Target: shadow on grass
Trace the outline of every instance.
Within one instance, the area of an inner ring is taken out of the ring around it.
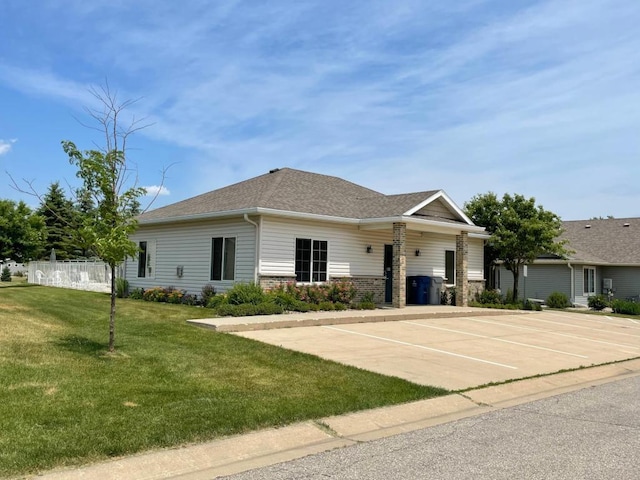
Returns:
[[[17,283],[9,282],[0,282],[0,288],[14,288],[35,287],[39,287],[40,285],[35,284],[31,284],[24,282],[15,282]]]
[[[76,353],[93,356],[99,356],[106,353],[108,347],[103,343],[97,342],[88,338],[77,335],[70,335],[58,339],[54,344],[59,347],[71,352]]]

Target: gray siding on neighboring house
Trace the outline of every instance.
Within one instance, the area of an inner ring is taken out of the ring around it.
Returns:
[[[522,269],[520,273],[519,284],[519,298],[532,298],[545,300],[552,292],[560,292],[565,294],[570,300],[571,296],[571,270],[565,265],[529,265],[526,281]],[[504,296],[508,291],[513,289],[513,274],[503,266],[499,266],[500,283],[498,287]],[[582,286],[582,279],[579,284]],[[579,274],[582,275],[582,269]]]
[[[203,286],[210,283],[219,291],[224,291],[232,285],[234,281],[210,281],[212,237],[236,237],[236,247],[235,281],[250,282],[254,280],[255,264],[255,227],[242,220],[225,220],[150,226],[141,225],[137,232],[131,237],[134,242],[146,241],[155,244],[155,258],[150,259],[155,268],[148,277],[138,278],[138,257],[126,261],[126,276],[131,288],[150,288],[156,286],[172,286],[199,295]],[[176,270],[178,266],[183,266],[183,276],[178,278]]]
[[[599,283],[599,287],[602,288],[602,280],[605,278],[611,278],[614,292],[614,298],[624,299],[628,297],[636,296],[640,295],[640,267],[609,266],[609,267],[602,267],[602,274]]]

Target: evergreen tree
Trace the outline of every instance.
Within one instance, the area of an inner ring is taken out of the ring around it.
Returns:
[[[63,260],[76,257],[78,254],[74,239],[74,233],[78,230],[77,215],[71,200],[67,199],[64,192],[58,182],[54,182],[50,186],[48,191],[43,198],[42,203],[37,213],[44,218],[47,229],[46,245],[45,248],[48,253],[54,248],[56,253],[56,258]]]

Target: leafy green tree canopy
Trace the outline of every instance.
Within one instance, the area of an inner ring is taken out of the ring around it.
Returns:
[[[485,227],[492,237],[487,241],[486,253],[492,263],[500,259],[508,270],[512,272],[514,282],[513,299],[518,299],[518,283],[522,266],[531,263],[538,257],[544,254],[553,254],[564,258],[568,253],[564,242],[558,239],[563,230],[560,217],[554,213],[546,210],[541,206],[537,206],[533,197],[528,199],[518,194],[513,195],[505,194],[501,200],[492,192],[485,194],[477,195],[464,205],[465,212],[474,223]]]
[[[9,258],[21,262],[40,257],[44,253],[46,236],[46,227],[43,218],[36,214],[22,201],[17,203],[10,200],[0,200],[0,258],[4,259]]]

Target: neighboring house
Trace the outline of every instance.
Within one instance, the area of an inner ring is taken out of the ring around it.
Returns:
[[[457,287],[457,302],[465,305],[470,290],[482,289],[484,284],[483,258],[484,228],[476,226],[442,190],[394,195],[386,195],[335,177],[286,168],[272,170],[266,174],[145,213],[139,217],[139,229],[132,238],[140,247],[139,257],[126,261],[125,274],[131,287],[171,286],[199,294],[204,284],[212,284],[220,293],[238,282],[254,282],[268,288],[287,282],[319,283],[350,279],[360,294],[374,292],[376,302],[390,302],[398,308],[406,304],[406,277],[416,275],[446,277],[445,284]]]
[[[530,298],[545,299],[553,292],[564,292],[573,304],[587,305],[588,297],[598,294],[607,294],[611,290],[614,297],[623,299],[640,295],[640,218],[563,221],[564,232],[560,238],[568,241],[567,248],[572,251],[565,260],[555,257],[540,257],[529,267],[526,279],[521,275],[519,288],[523,296]],[[511,273],[502,266],[497,271],[496,286],[504,292],[513,287],[513,278]]]

